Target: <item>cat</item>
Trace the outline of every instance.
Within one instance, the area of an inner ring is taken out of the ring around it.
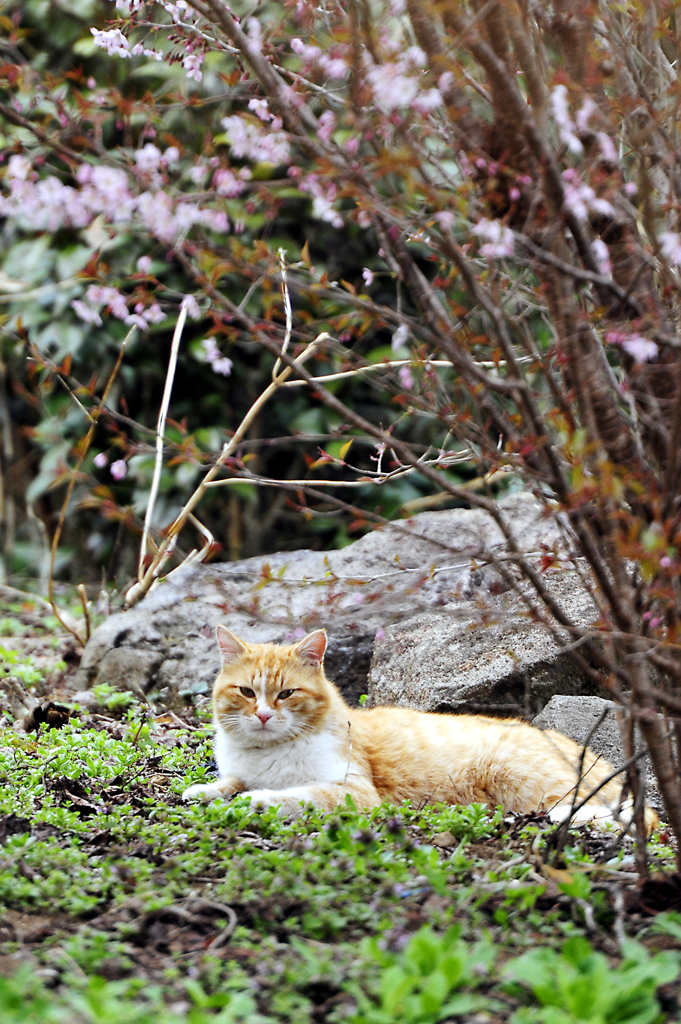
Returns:
[[[283,815],[300,814],[302,804],[310,802],[328,812],[351,796],[357,808],[371,808],[386,800],[397,805],[408,798],[416,807],[431,801],[452,804],[479,803],[521,813],[546,812],[552,821],[565,821],[576,804],[575,822],[628,822],[632,801],[619,811],[621,786],[613,779],[581,807],[577,806],[588,793],[614,771],[610,765],[587,748],[582,765],[582,780],[575,800],[582,747],[556,731],[543,731],[522,721],[471,715],[433,714],[398,707],[350,708],[324,673],[323,662],[327,641],[324,630],[316,630],[291,646],[245,643],[220,624],[216,630],[222,665],[213,689],[215,752],[220,778],[215,782],[190,786],[183,794],[184,800],[226,798],[239,794],[250,797],[252,808],[278,807]],[[655,826],[656,814],[646,807],[647,828]]]

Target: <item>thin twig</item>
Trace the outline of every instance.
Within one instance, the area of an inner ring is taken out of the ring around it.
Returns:
[[[160,483],[163,463],[163,441],[169,404],[174,380],[180,343],[187,316],[187,310],[185,306],[181,306],[173,335],[166,376],[163,396],[157,424],[156,439],[156,453],[154,471],[145,517],[138,564],[138,580],[142,579],[148,544],[148,537],[151,527],[154,509]]]

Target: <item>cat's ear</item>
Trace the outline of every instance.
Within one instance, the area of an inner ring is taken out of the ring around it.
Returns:
[[[325,631],[320,629],[313,632],[304,638],[294,647],[294,651],[301,660],[315,668],[321,668],[327,644],[327,637]]]
[[[246,646],[238,637],[225,627],[221,625],[217,625],[216,630],[216,637],[220,649],[223,668],[235,661],[249,649]]]

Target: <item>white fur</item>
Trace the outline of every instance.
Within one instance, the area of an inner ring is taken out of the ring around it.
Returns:
[[[272,719],[263,727],[256,718],[259,728],[252,727],[250,719],[244,719],[247,728],[227,732],[216,722],[215,753],[220,779],[231,777],[241,780],[245,787],[244,796],[250,796],[252,807],[280,806],[282,813],[292,813],[304,802],[312,800],[311,786],[329,784],[342,786],[349,769],[347,759],[342,756],[340,738],[327,728],[317,733],[304,733],[284,742],[280,741],[281,729],[270,729]],[[226,795],[218,783],[191,786],[182,793],[185,800],[199,799],[208,802]]]
[[[227,733],[218,726],[216,733],[215,753],[220,777],[233,776],[241,780],[249,791],[255,789],[270,789],[275,785],[279,790],[297,786],[343,783],[347,770],[347,760],[341,756],[339,738],[329,730],[299,735],[287,742],[278,741],[264,746],[247,746],[233,733]],[[271,726],[269,721],[263,732]]]

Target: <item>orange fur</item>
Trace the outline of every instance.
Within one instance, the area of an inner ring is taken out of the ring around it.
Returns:
[[[368,808],[387,800],[396,804],[408,799],[415,805],[438,801],[450,804],[482,803],[522,813],[546,811],[557,821],[566,817],[572,808],[582,749],[576,742],[554,731],[542,731],[519,720],[504,720],[482,716],[430,714],[397,707],[380,707],[370,710],[350,708],[325,674],[322,661],[327,638],[318,630],[294,645],[245,644],[223,627],[217,627],[223,663],[213,691],[217,759],[221,777],[216,784],[191,787],[184,796],[211,799],[246,791],[257,806],[279,805],[285,813],[295,813],[306,800],[330,811],[350,793],[358,807]],[[583,808],[575,820],[615,820],[619,807],[621,787],[615,779],[604,786]],[[577,803],[614,770],[588,748],[584,757]],[[649,828],[657,821],[653,811],[645,810]]]

